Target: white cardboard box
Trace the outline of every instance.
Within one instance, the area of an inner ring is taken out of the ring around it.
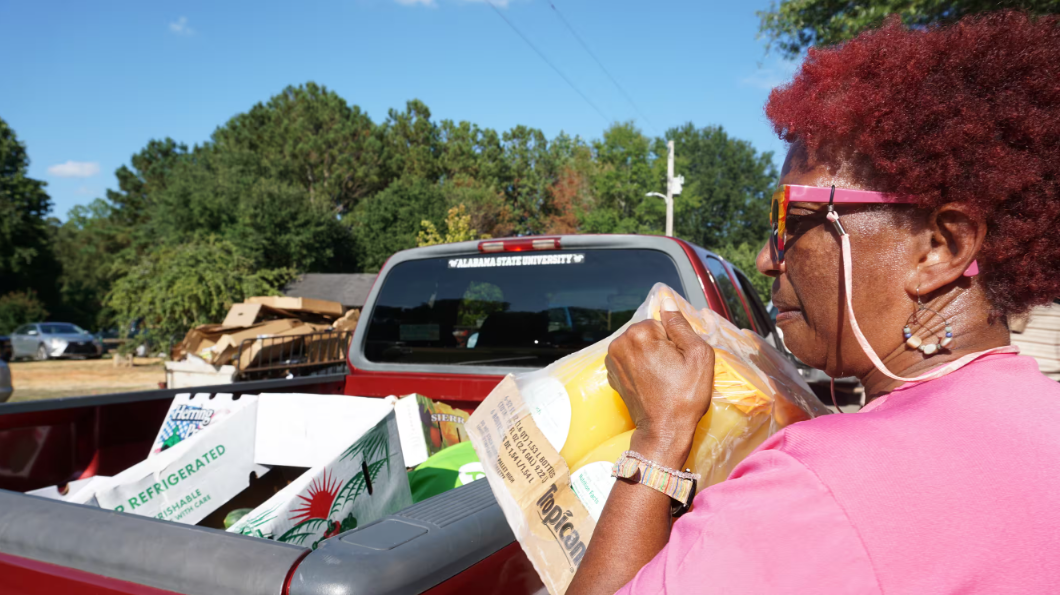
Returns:
[[[257,403],[252,400],[234,411],[219,423],[210,425],[188,438],[108,479],[101,480],[95,490],[81,489],[70,501],[81,503],[94,503],[103,508],[189,524],[197,523],[248,486],[251,473],[263,474],[269,469],[254,464],[254,443]]]
[[[319,542],[339,533],[364,525],[411,505],[412,500],[393,407],[387,406],[386,410],[374,408],[376,413],[366,409],[358,422],[369,424],[366,431],[347,429],[342,447],[332,450],[326,461],[316,465],[228,529],[232,532],[316,548]],[[325,411],[328,405],[319,402],[316,410]],[[262,395],[261,404],[267,404],[269,395]],[[332,396],[332,400],[345,400],[351,397]],[[337,410],[345,409],[344,405],[337,405]]]
[[[207,393],[182,393],[175,396],[149,453],[149,458],[192,436],[212,424],[216,425],[235,411],[257,400],[257,396],[251,395],[234,398],[232,394],[222,393],[215,394]]]

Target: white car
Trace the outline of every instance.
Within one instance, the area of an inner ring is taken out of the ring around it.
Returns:
[[[0,359],[0,403],[6,402],[10,397],[13,391],[10,370],[6,362]]]
[[[41,360],[63,357],[87,357],[96,358],[102,355],[104,349],[98,339],[83,329],[73,324],[56,322],[26,324],[19,327],[10,335],[13,359],[30,358]]]

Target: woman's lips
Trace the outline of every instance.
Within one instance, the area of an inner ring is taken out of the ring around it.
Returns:
[[[786,310],[778,312],[775,323],[778,324],[800,318],[802,318],[802,312],[797,309],[793,310]]]

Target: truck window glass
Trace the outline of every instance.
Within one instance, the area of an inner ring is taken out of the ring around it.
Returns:
[[[773,324],[755,289],[749,280],[740,270],[735,268],[735,272],[740,286],[748,302],[749,309],[751,310],[757,326],[760,330],[759,334],[765,337],[772,332]]]
[[[403,262],[389,270],[371,313],[363,352],[369,361],[383,363],[465,365],[539,368],[609,336],[630,319],[655,283],[663,282],[685,295],[675,263],[663,252],[643,249],[542,252],[433,258]]]
[[[755,330],[748,317],[740,296],[731,281],[729,276],[722,263],[714,258],[708,257],[704,259],[717,285],[731,317],[731,321],[740,328],[745,329]]]

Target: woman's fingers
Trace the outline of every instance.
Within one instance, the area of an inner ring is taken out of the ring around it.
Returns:
[[[686,358],[687,362],[692,365],[713,365],[713,352],[710,347],[695,331],[684,316],[678,309],[673,299],[665,298],[661,307],[660,318],[661,325],[667,337]],[[668,309],[668,302],[674,306]]]

